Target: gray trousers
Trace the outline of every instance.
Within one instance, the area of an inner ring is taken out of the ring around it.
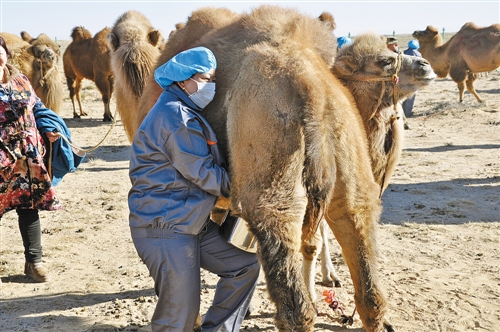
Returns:
[[[413,116],[413,108],[415,100],[417,93],[414,93],[413,95],[409,97],[402,103],[402,107],[404,111],[404,113],[406,117],[410,117]]]
[[[159,332],[192,332],[200,307],[200,267],[208,271],[216,274],[220,277],[212,304],[208,310],[202,324],[202,331],[238,331],[242,323],[257,283],[260,267],[257,255],[243,251],[229,244],[219,235],[219,226],[210,221],[197,236],[174,233],[150,232],[149,236],[132,231],[133,242],[140,257],[148,268],[155,283],[155,291],[158,297],[158,302],[152,317],[152,332]]]

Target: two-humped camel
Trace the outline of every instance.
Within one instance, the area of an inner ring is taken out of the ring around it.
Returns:
[[[398,58],[391,52],[387,52],[384,42],[379,42],[376,36],[362,36],[355,39],[353,44],[342,48],[337,54],[333,69],[333,73],[351,92],[363,121],[368,140],[372,171],[376,181],[381,188],[380,197],[387,187],[401,156],[404,134],[403,123],[400,117],[403,113],[399,101],[414,93],[421,87],[430,83],[437,77],[432,70],[428,61],[424,59],[402,55]],[[314,238],[317,242],[306,246],[303,242],[304,266],[304,276],[310,292],[315,300],[314,285],[314,268],[318,252],[317,248],[321,247],[323,283],[329,283],[334,282],[337,287],[340,283],[328,256],[323,252],[328,250],[325,242],[327,238],[325,229],[322,223],[321,228],[322,233]],[[397,85],[392,79],[394,61],[400,65]]]
[[[101,93],[104,106],[104,110],[103,121],[112,121],[113,119],[110,109],[110,101],[113,90],[113,82],[114,78],[111,70],[110,59],[110,52],[107,42],[107,36],[111,29],[106,27],[100,31],[93,37],[90,31],[81,26],[76,26],[72,31],[71,35],[72,41],[67,47],[63,55],[63,66],[73,108],[73,117],[76,118],[87,115],[82,108],[80,96],[81,83],[84,78],[93,81]],[[75,94],[80,112],[81,113],[77,114],[74,100]]]
[[[355,298],[361,319],[368,331],[383,331],[386,305],[376,278],[374,235],[380,211],[380,189],[373,177],[366,135],[361,118],[350,93],[330,71],[336,45],[332,33],[321,23],[291,10],[265,6],[240,17],[225,11],[228,23],[210,30],[205,37],[190,32],[198,30],[207,31],[203,26],[215,22],[221,12],[213,9],[203,9],[192,14],[185,27],[172,35],[157,64],[161,64],[183,49],[203,44],[212,49],[219,61],[218,76],[218,94],[204,112],[216,131],[223,151],[229,152],[232,178],[232,207],[246,219],[259,242],[259,253],[264,269],[271,296],[278,309],[276,320],[278,328],[283,331],[312,331],[315,314],[312,301],[300,272],[300,228],[305,214],[313,218],[311,230],[319,222],[320,210],[330,200],[326,214],[335,235],[341,245],[354,282],[356,294]],[[140,103],[139,116],[144,116],[161,92],[150,76]],[[390,72],[386,79],[396,72],[399,63],[404,72],[414,61],[398,61],[396,55],[389,54],[380,61],[373,66]],[[377,49],[380,44],[380,37],[371,37],[375,44]],[[190,43],[183,36],[199,36]],[[351,63],[345,68],[355,68],[355,63]],[[402,89],[400,93],[402,99],[407,93]]]
[[[115,79],[115,94],[117,111],[120,115],[123,124],[129,141],[131,141],[133,137],[129,123],[135,121],[138,100],[142,95],[146,79],[150,75],[162,48],[165,42],[160,31],[154,28],[149,21],[142,13],[135,11],[127,11],[117,19],[111,30],[107,36],[108,46],[111,51],[111,66]]]
[[[62,78],[58,68],[58,64],[60,55],[60,46],[53,41],[50,37],[43,33],[36,38],[31,37],[28,33],[23,31],[21,34],[22,38],[10,33],[0,33],[4,39],[12,55],[9,59],[10,63],[29,79],[37,95],[45,105],[47,107],[59,114],[62,110],[63,92],[63,87]]]
[[[494,70],[500,66],[500,24],[494,24],[488,27],[479,27],[474,24],[469,22],[462,26],[460,30],[445,43],[443,45],[443,40],[437,29],[432,26],[427,26],[426,30],[418,31],[414,31],[413,36],[419,41],[420,45],[419,50],[424,58],[428,60],[439,78],[444,78],[449,74],[453,81],[457,83],[459,91],[459,101],[463,103],[465,88],[476,97],[479,102],[482,102],[473,85],[474,81],[478,78],[477,73],[485,72]]]

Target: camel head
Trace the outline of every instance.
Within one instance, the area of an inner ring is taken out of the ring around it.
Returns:
[[[124,85],[136,98],[141,97],[146,78],[150,73],[165,44],[165,41],[160,30],[153,28],[150,22],[142,13],[135,11],[128,11],[119,17],[110,31],[107,35],[107,42],[111,57],[111,63],[115,77],[124,81]]]
[[[434,46],[440,46],[442,43],[442,39],[438,31],[435,27],[431,26],[427,26],[426,30],[417,30],[413,32],[412,36],[419,41],[420,45],[423,46],[427,44],[433,43],[438,44]]]
[[[36,38],[30,40],[31,45],[27,50],[27,52],[34,56],[37,61],[36,67],[41,68],[45,71],[47,71],[53,68],[56,70],[60,54],[60,45],[56,44],[50,37],[43,33]]]
[[[371,104],[377,103],[382,108],[391,106],[417,91],[420,87],[430,84],[436,77],[428,61],[422,58],[404,55],[399,55],[387,49],[386,45],[378,35],[372,34],[365,34],[356,37],[353,44],[343,47],[337,55],[332,71],[353,93],[356,100]]]

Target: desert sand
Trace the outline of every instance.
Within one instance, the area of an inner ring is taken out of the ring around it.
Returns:
[[[390,185],[383,196],[383,210],[378,233],[380,279],[385,288],[389,305],[387,317],[398,331],[427,332],[500,331],[500,69],[479,78],[475,85],[485,102],[480,104],[467,92],[464,103],[458,103],[458,90],[451,78],[439,79],[418,92],[414,108],[415,116],[408,119],[411,130],[406,130],[403,156]],[[0,331],[151,331],[150,320],[156,301],[152,280],[136,253],[129,234],[127,196],[130,185],[128,177],[128,159],[130,147],[119,119],[101,146],[89,153],[77,171],[66,176],[56,188],[64,206],[62,210],[54,212],[41,212],[42,223],[43,261],[52,275],[48,283],[33,283],[23,275],[24,259],[16,212],[8,212],[0,222],[0,292]],[[62,116],[71,130],[74,142],[84,148],[94,147],[106,134],[111,124],[102,122],[104,108],[98,91],[91,81],[85,81],[82,99],[87,118],[73,119],[70,98],[65,98]],[[260,282],[252,300],[253,311],[242,327],[242,331],[277,331],[273,324],[274,307],[267,294],[264,276],[261,272]],[[330,309],[324,301],[323,291],[329,288],[320,284],[321,274],[317,266],[317,316],[315,331],[365,331],[357,315],[352,326],[342,326],[339,313]],[[345,286],[335,289],[340,304],[349,315],[354,309],[352,284],[338,244],[331,235],[330,243],[331,257]],[[202,313],[209,307],[217,281],[217,276],[202,271]],[[113,97],[111,111],[116,110]]]

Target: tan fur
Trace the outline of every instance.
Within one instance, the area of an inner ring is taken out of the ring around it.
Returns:
[[[470,22],[465,24],[462,28],[445,43],[443,45],[443,40],[439,32],[435,27],[427,26],[426,30],[413,32],[413,37],[419,40],[420,46],[419,50],[424,58],[428,60],[439,77],[445,78],[448,74],[457,83],[459,91],[459,102],[463,101],[465,88],[476,97],[479,102],[482,101],[475,89],[473,84],[477,77],[477,73],[494,70],[500,66],[500,24],[494,24],[488,27],[479,27]]]
[[[387,187],[390,179],[400,159],[403,145],[403,126],[402,119],[398,118],[402,111],[399,103],[396,99],[396,111],[394,107],[394,93],[397,88],[397,96],[402,99],[412,94],[422,86],[430,84],[436,76],[427,60],[402,55],[400,60],[396,54],[386,48],[385,42],[377,35],[365,34],[357,37],[352,45],[344,47],[337,55],[333,69],[333,73],[338,77],[351,93],[363,121],[368,140],[372,171],[376,181],[380,188],[379,197]],[[313,295],[314,285],[314,277],[312,269],[323,240],[327,240],[324,232],[321,237],[317,236],[309,243],[304,243],[302,248],[304,256],[304,275],[309,284],[309,290]],[[323,275],[323,280],[338,284],[339,280],[331,267],[327,275]],[[397,72],[398,62],[401,61],[401,67],[398,73],[399,82],[396,86],[390,78]],[[323,268],[325,263],[322,258]]]
[[[131,142],[134,132],[130,129],[135,121],[136,117],[138,99],[142,95],[146,79],[152,71],[154,65],[164,45],[165,41],[159,30],[153,28],[148,19],[142,14],[136,11],[128,11],[119,17],[107,37],[108,41],[108,46],[111,51],[111,66],[115,79],[115,93],[117,105],[117,109],[121,117],[128,138]]]
[[[277,308],[276,323],[279,331],[313,331],[315,310],[300,271],[301,226],[305,215],[314,223],[325,206],[328,220],[336,220],[330,225],[343,249],[355,286],[355,298],[363,325],[371,332],[384,330],[385,299],[381,293],[377,276],[374,235],[380,212],[380,187],[373,178],[365,129],[351,94],[330,71],[335,54],[336,42],[330,28],[317,20],[280,7],[264,6],[241,16],[232,14],[226,24],[220,23],[221,16],[213,16],[216,10],[208,8],[195,11],[184,27],[171,36],[157,65],[163,63],[181,50],[201,45],[211,48],[218,60],[217,77],[217,95],[203,112],[216,132],[223,152],[229,157],[232,182],[231,201],[232,209],[247,221],[259,244],[259,254],[265,274],[270,295]],[[139,114],[146,114],[162,91],[154,84],[147,84],[141,99]],[[191,20],[202,17],[202,37],[194,32],[198,26]],[[212,29],[207,29],[206,22],[213,22]]]
[[[73,107],[73,115],[76,119],[83,115],[87,115],[82,108],[80,96],[81,83],[84,78],[94,82],[101,93],[104,105],[104,110],[103,121],[111,121],[112,117],[110,109],[110,100],[112,95],[114,78],[111,70],[110,59],[110,51],[108,47],[106,37],[111,30],[108,26],[99,31],[93,38],[91,32],[80,26],[74,28],[71,35],[72,41],[66,49],[63,55],[63,65],[67,83]],[[77,114],[74,100],[75,94],[81,114]]]
[[[14,35],[6,33],[0,33],[0,34],[6,41],[7,45],[12,53],[12,57],[8,60],[25,75],[28,77],[36,93],[43,103],[47,107],[59,114],[62,108],[63,92],[63,87],[60,73],[58,67],[58,63],[60,55],[60,46],[45,34],[41,34],[36,38],[32,38],[28,33],[23,31],[21,34],[24,40]]]

